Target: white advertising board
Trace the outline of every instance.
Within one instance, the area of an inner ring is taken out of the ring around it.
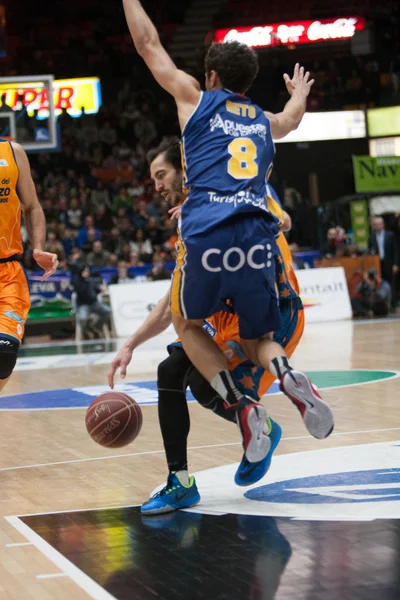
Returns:
[[[301,294],[305,309],[306,322],[320,322],[350,319],[352,315],[351,306],[344,269],[340,267],[334,268],[301,270],[296,272],[301,289]],[[169,289],[171,282],[167,280],[158,282],[138,283],[131,283],[109,286],[109,290],[115,328],[118,337],[128,337],[140,326],[153,308]],[[175,339],[176,335],[171,325],[164,334],[152,342],[153,347],[162,348]]]
[[[305,315],[306,323],[311,322],[316,322],[337,321],[352,318],[352,313],[351,304],[344,269],[341,267],[332,267],[332,268],[300,270],[296,272],[301,291],[301,296],[305,310]]]

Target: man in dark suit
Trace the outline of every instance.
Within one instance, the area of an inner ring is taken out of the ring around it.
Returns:
[[[399,253],[398,242],[393,232],[386,231],[384,221],[382,217],[374,217],[372,220],[372,232],[369,241],[369,250],[371,254],[378,255],[380,258],[382,278],[390,283],[392,288],[392,305],[395,309],[397,296],[396,291],[396,284],[397,274],[399,270]]]

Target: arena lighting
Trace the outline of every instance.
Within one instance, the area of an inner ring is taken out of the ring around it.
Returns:
[[[308,20],[257,26],[215,30],[215,41],[219,43],[234,40],[246,44],[251,47],[268,47],[282,45],[320,43],[352,38],[356,31],[360,31],[366,28],[365,18],[358,16],[341,17],[317,20]]]

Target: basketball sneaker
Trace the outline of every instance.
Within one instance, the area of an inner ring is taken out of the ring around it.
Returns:
[[[331,410],[327,403],[323,401],[321,397],[308,378],[304,373],[294,370],[288,370],[283,375],[281,379],[280,386],[283,393],[288,396],[299,411],[306,427],[310,434],[316,438],[323,439],[329,436],[333,430],[334,426],[334,418]]]
[[[268,454],[261,461],[254,463],[248,462],[245,453],[234,476],[235,483],[240,486],[248,486],[257,482],[264,477],[270,467],[273,453],[277,447],[281,438],[282,432],[281,426],[270,418],[267,418],[265,432],[270,441],[270,448]]]
[[[155,494],[146,502],[141,506],[141,514],[146,515],[153,515],[171,512],[177,510],[185,508],[189,508],[197,504],[200,500],[200,495],[197,488],[194,476],[189,476],[189,483],[187,486],[182,483],[174,473],[170,473],[168,477],[166,486],[161,490]]]
[[[246,458],[250,463],[257,463],[263,460],[269,452],[271,443],[269,438],[265,431],[265,424],[267,417],[266,409],[263,405],[243,396],[234,407],[237,411],[236,416],[238,426],[242,436],[243,447]]]

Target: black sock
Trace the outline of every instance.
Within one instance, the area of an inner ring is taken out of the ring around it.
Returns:
[[[292,367],[289,365],[287,357],[283,356],[282,357],[278,357],[272,360],[269,367],[270,372],[276,377],[281,380],[283,376],[287,371],[291,371]]]
[[[224,370],[219,373],[211,380],[211,385],[220,397],[229,405],[236,405],[243,396],[236,387],[232,377],[228,370]]]

